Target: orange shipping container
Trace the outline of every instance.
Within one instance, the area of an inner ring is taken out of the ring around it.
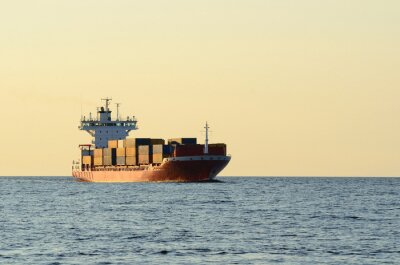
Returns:
[[[149,158],[150,158],[149,154],[139,154],[139,158],[138,161],[140,165],[146,164],[150,164],[150,162]]]
[[[117,147],[116,152],[117,157],[125,157],[125,148],[118,148]]]
[[[131,148],[136,147],[140,145],[147,145],[151,144],[151,139],[149,138],[126,138],[124,141],[124,147],[129,147]]]
[[[136,157],[134,156],[127,156],[126,159],[126,165],[131,166],[133,166],[137,164],[136,161]]]
[[[162,154],[163,152],[163,145],[161,144],[156,144],[158,145],[153,145],[153,154]]]
[[[112,157],[110,156],[105,156],[103,159],[103,164],[107,166],[111,166],[112,164]]]
[[[103,155],[103,149],[99,148],[101,149],[94,149],[94,157],[102,157]]]
[[[161,153],[156,153],[158,154],[153,154],[153,163],[158,163],[156,164],[161,163],[162,163],[163,159],[163,154]]]
[[[86,164],[90,165],[92,164],[92,160],[91,156],[83,156],[82,159],[82,164]]]
[[[142,145],[138,146],[138,152],[139,156],[142,155],[147,155],[147,157],[150,153],[150,146],[146,145]]]
[[[103,157],[107,157],[110,156],[111,158],[112,154],[112,149],[110,148],[104,148],[103,151]]]
[[[109,140],[108,143],[108,148],[117,148],[118,146],[118,140]]]
[[[118,164],[116,165],[125,165],[126,161],[126,157],[124,156],[122,157],[117,157],[116,163]]]
[[[129,157],[136,157],[136,148],[132,147],[127,147],[126,150],[126,156]]]
[[[97,166],[102,166],[103,164],[103,157],[94,157],[94,165]]]

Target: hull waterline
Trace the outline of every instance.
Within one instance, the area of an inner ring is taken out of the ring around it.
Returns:
[[[195,156],[193,157],[178,157],[165,159],[161,165],[157,166],[151,166],[139,168],[122,168],[100,169],[84,171],[73,171],[72,174],[75,179],[79,181],[90,182],[197,182],[214,180],[219,172],[223,170],[230,161],[230,156]]]

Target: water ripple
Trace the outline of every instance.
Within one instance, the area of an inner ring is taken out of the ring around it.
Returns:
[[[349,264],[353,265],[374,264],[400,264],[400,252],[398,248],[400,207],[400,178],[222,178],[220,182],[197,183],[148,183],[102,184],[78,183],[69,178],[30,177],[0,178],[0,264],[205,264]]]

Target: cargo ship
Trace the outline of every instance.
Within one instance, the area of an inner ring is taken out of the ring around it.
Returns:
[[[110,104],[111,98],[104,98],[105,105],[97,109],[96,118],[90,112],[89,117],[82,116],[79,129],[88,132],[93,138],[91,144],[79,144],[80,152],[80,159],[72,162],[72,175],[77,181],[92,182],[198,182],[214,180],[230,161],[231,156],[227,154],[226,144],[222,143],[209,144],[209,129],[208,122],[205,126],[205,139],[204,144],[199,144],[196,138],[172,138],[167,140],[156,138],[128,138],[130,132],[138,129],[136,117],[132,116],[121,119],[119,112],[119,103],[116,103],[117,110],[115,119],[112,119]]]

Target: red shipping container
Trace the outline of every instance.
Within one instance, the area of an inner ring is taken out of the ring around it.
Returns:
[[[177,145],[175,148],[174,152],[174,156],[176,157],[189,156],[199,156],[204,154],[204,145]]]
[[[209,154],[212,155],[220,155],[225,156],[226,154],[226,147],[224,146],[209,146]]]

